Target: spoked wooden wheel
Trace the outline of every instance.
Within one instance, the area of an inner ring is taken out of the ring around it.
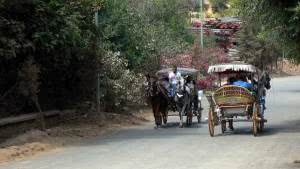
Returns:
[[[257,136],[259,124],[258,119],[258,114],[259,108],[257,104],[254,104],[253,112],[252,116],[253,126],[253,135],[256,136]]]
[[[262,111],[264,111],[262,106],[259,106],[260,117],[259,128],[259,132],[263,132],[264,126],[265,121],[263,116],[264,112]]]
[[[197,120],[200,125],[201,122],[201,114],[200,112],[197,116]]]
[[[201,123],[202,114],[202,110],[201,101],[198,107],[197,113],[197,117],[198,123]]]
[[[263,117],[259,123],[259,132],[263,132],[264,128],[264,120]]]
[[[197,117],[198,123],[201,123],[201,120],[202,116],[201,118],[202,114],[201,110],[200,108],[197,112]]]
[[[213,112],[212,108],[209,109],[208,118],[208,124],[210,136],[213,137],[214,135],[214,125],[215,127]]]

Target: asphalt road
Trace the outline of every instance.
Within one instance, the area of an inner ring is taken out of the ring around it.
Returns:
[[[273,79],[272,84],[272,90],[268,93],[266,118],[268,119],[265,132],[256,137],[253,136],[251,130],[251,123],[234,123],[235,131],[220,135],[220,126],[216,132],[218,136],[210,138],[207,125],[204,121],[201,125],[194,124],[192,128],[178,128],[178,118],[172,118],[170,123],[166,128],[155,130],[152,123],[141,126],[123,130],[119,132],[103,138],[97,138],[84,142],[79,145],[67,148],[62,151],[54,153],[49,153],[32,159],[9,163],[1,166],[0,169],[255,169],[287,169],[300,168],[300,164],[293,163],[300,158],[300,77],[288,77],[284,78]],[[206,116],[207,111],[204,111],[204,116]]]

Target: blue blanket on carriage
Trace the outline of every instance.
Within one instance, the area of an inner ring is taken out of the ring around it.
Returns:
[[[250,83],[239,80],[234,82],[233,81],[233,85],[240,86],[248,89],[252,89],[253,87],[254,86]]]

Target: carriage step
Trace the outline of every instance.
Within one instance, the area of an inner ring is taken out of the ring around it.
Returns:
[[[169,112],[168,116],[175,116],[179,117],[179,113],[172,113],[170,114]],[[184,113],[183,116],[186,116]]]
[[[225,119],[226,121],[233,120],[233,122],[250,122],[253,120],[249,119],[238,119],[234,118],[234,119],[227,118]]]
[[[263,122],[266,123],[267,121],[267,119],[263,119]],[[260,118],[259,121],[262,121]]]
[[[259,117],[257,120],[260,121],[264,120],[263,121],[265,124],[267,121],[267,119],[263,119]]]
[[[227,118],[225,119],[226,121],[233,120],[233,122],[252,122],[252,119],[246,119],[232,118]],[[264,120],[265,124],[267,121],[265,118]],[[260,121],[262,119],[259,118],[258,120]]]

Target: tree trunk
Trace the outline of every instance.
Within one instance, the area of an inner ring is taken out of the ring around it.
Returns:
[[[101,101],[101,92],[100,83],[102,79],[103,81],[103,77],[101,80],[100,74],[98,69],[97,73],[96,82],[96,110],[95,115],[97,116],[99,115],[101,120],[100,123],[102,123],[105,119],[106,118],[104,113],[105,111],[104,112],[105,108],[104,105],[106,104],[102,103]],[[102,104],[102,105],[101,107],[101,102]]]
[[[276,56],[275,67],[276,65],[276,70],[278,70],[278,56]]]
[[[33,101],[38,111],[39,115],[38,117],[37,115],[37,119],[38,123],[40,123],[41,130],[44,131],[46,130],[45,118],[45,114],[44,113],[41,109],[37,96],[35,96]]]

